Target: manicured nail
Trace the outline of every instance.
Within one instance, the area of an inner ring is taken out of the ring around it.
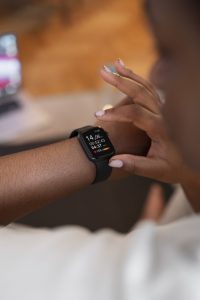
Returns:
[[[120,65],[124,68],[125,66],[125,64],[122,59],[118,58],[117,60]]]
[[[105,115],[105,111],[103,110],[101,111],[99,111],[95,113],[96,118],[97,117],[101,117]]]
[[[113,168],[122,168],[124,164],[123,163],[121,160],[112,160],[111,162],[110,160],[109,166]]]
[[[106,71],[108,73],[113,73],[111,69],[110,70],[109,66],[104,65],[103,67],[104,71]]]
[[[114,65],[104,65],[103,70],[104,68],[104,71],[108,72],[106,73],[111,73],[111,74],[119,76],[119,74],[118,74],[116,69]]]

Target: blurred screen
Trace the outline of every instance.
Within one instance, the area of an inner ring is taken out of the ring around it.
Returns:
[[[4,35],[0,35],[0,97],[8,95],[11,95],[16,93],[21,84],[21,65],[19,60],[18,53],[17,40],[15,35],[10,34],[6,34]]]

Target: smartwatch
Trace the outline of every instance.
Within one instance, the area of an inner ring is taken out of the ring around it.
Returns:
[[[100,127],[85,126],[87,127],[80,128],[75,130],[71,133],[70,138],[77,137],[85,153],[89,160],[95,164],[96,168],[96,177],[93,183],[97,183],[105,180],[111,176],[112,168],[108,164],[111,157],[115,155],[115,151],[114,147],[111,142],[106,131]]]

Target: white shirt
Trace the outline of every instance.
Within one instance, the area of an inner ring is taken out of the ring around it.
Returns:
[[[103,230],[94,234],[85,229],[77,227],[65,227],[52,230],[43,229],[39,230],[14,225],[0,230],[0,300],[7,300],[15,299],[26,300],[105,300],[200,300],[200,216],[192,215],[166,225],[158,225],[152,222],[142,222],[129,234],[123,235],[110,230]]]

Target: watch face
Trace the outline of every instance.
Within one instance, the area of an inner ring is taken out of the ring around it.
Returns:
[[[108,137],[106,133],[103,129],[99,128],[96,128],[92,129],[83,134],[84,141],[86,144],[90,152],[91,156],[91,158],[99,159],[100,158],[108,157],[114,155],[115,151],[113,146]]]

